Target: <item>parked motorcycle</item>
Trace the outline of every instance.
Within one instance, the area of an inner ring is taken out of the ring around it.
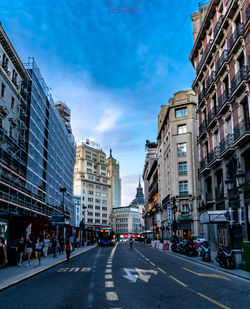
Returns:
[[[185,244],[185,252],[187,256],[198,256],[198,252],[197,251],[194,243],[193,240],[189,239],[191,240],[187,240]]]
[[[173,252],[178,253],[184,254],[186,253],[185,246],[185,242],[183,241],[177,242],[179,241],[175,241],[172,243],[172,247],[171,247]]]
[[[209,243],[207,241],[203,241],[200,245],[199,249],[200,255],[201,256],[203,261],[205,261],[210,262],[211,260],[211,255]]]
[[[222,268],[223,267],[231,269],[235,268],[235,263],[233,257],[232,252],[229,248],[223,247],[218,249],[217,254],[216,260]]]

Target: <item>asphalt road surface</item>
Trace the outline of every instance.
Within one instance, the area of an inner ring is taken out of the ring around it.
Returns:
[[[114,247],[98,247],[53,268],[14,286],[0,293],[0,307],[6,309],[24,308],[29,309],[38,309],[42,308],[51,309],[91,308],[104,309],[115,309],[177,308],[238,308],[242,309],[250,308],[250,285],[249,281],[215,270],[188,260],[183,259],[152,248],[148,245],[136,242],[132,250],[127,243],[120,243]]]

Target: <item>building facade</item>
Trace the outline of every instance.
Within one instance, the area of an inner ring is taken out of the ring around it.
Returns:
[[[198,210],[200,199],[200,191],[198,177],[198,166],[197,129],[197,118],[196,114],[197,100],[195,93],[191,90],[181,91],[174,94],[174,97],[169,100],[169,104],[165,106],[161,106],[161,110],[158,119],[158,135],[157,140],[158,146],[157,150],[158,158],[155,164],[158,171],[158,188],[161,216],[162,236],[175,233],[183,238],[197,237],[199,234],[199,222]],[[178,223],[174,228],[172,224],[174,221]]]
[[[216,0],[211,0],[206,9],[206,13],[201,21],[199,12],[191,15],[194,31],[194,43],[190,58],[195,70],[196,75],[193,84],[193,89],[198,93],[198,108],[199,134],[198,138],[200,167],[199,168],[199,176],[201,180],[202,202],[200,209],[200,217],[204,235],[210,241],[215,244],[229,245],[235,250],[240,249],[240,240],[250,240],[250,218],[249,214],[250,204],[250,190],[249,183],[250,167],[249,163],[250,147],[250,126],[249,117],[250,99],[249,95],[250,27],[250,9],[249,0],[236,1]]]
[[[120,172],[120,168],[119,164],[116,159],[112,157],[112,151],[110,148],[110,156],[106,160],[108,171],[108,175],[110,182],[110,187],[111,185],[110,192],[110,207],[109,212],[111,213],[113,208],[121,207],[121,183]]]
[[[58,213],[65,213],[68,218],[73,210],[73,202],[72,198],[73,188],[73,172],[75,156],[75,146],[73,136],[66,130],[65,125],[54,105],[52,98],[33,58],[29,58],[28,62],[23,65],[2,27],[0,24],[0,54],[1,58],[0,73],[1,94],[0,99],[0,132],[1,136],[0,159],[0,181],[1,209],[0,220],[4,221],[7,227],[8,233],[8,242],[15,242],[17,238],[26,233],[28,225],[33,235],[40,235],[50,231],[50,221],[53,214]],[[62,195],[61,188],[65,188],[66,194]]]
[[[109,209],[110,201],[110,183],[108,175],[108,166],[106,162],[106,154],[104,153],[99,145],[88,140],[85,142],[81,142],[77,144],[76,155],[76,162],[74,174],[74,194],[81,197],[81,204],[80,221],[84,222],[86,228],[95,230],[102,226],[106,226],[110,225],[110,213]]]

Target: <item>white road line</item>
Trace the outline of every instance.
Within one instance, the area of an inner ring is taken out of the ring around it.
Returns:
[[[105,281],[105,288],[113,288],[114,286],[114,282],[112,281]]]
[[[113,266],[111,265],[106,265],[106,268],[111,268]]]
[[[109,301],[118,301],[119,299],[116,293],[117,292],[106,292],[106,299]]]
[[[112,274],[106,274],[105,277],[105,279],[112,279]]]
[[[106,268],[105,273],[112,273],[112,270],[111,269],[107,269]]]
[[[166,274],[167,272],[163,270],[159,267],[157,267],[159,271],[160,270],[162,273]]]
[[[156,264],[154,264],[154,263],[150,261],[150,264],[154,266],[156,266]]]

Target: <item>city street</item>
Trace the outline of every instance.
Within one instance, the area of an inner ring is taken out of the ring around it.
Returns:
[[[97,247],[47,271],[14,286],[0,293],[2,308],[49,308],[108,308],[194,308],[250,308],[250,285],[249,281],[232,276],[223,272],[176,257],[152,248],[151,246],[136,242],[132,250],[127,242],[118,243],[115,247]]]

